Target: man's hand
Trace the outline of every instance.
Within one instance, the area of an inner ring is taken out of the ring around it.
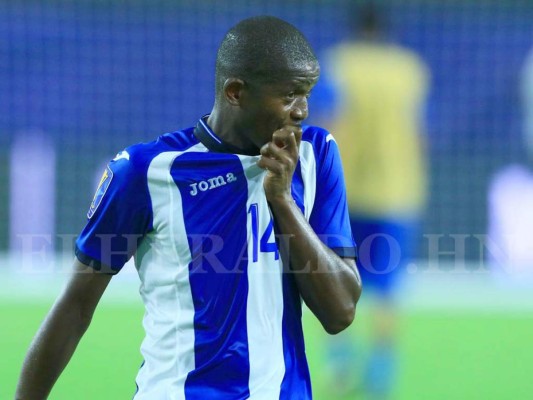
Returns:
[[[265,193],[268,201],[279,200],[292,200],[291,189],[292,178],[298,161],[299,153],[299,145],[301,141],[302,131],[300,127],[284,127],[274,132],[271,142],[266,143],[260,150],[261,156],[257,163],[259,167],[267,170],[268,172],[265,178],[264,185]]]
[[[290,268],[301,296],[307,305],[317,317],[328,333],[334,334],[341,331],[351,324],[354,318],[356,306],[361,293],[361,283],[354,259],[343,259],[330,249],[321,241],[292,198],[291,189],[292,180],[299,156],[299,146],[302,134],[301,127],[285,127],[274,132],[271,142],[266,143],[260,150],[261,156],[257,163],[258,166],[268,171],[264,181],[265,194],[277,226],[276,234],[282,235],[290,240],[281,242],[281,251],[288,260],[287,266]]]

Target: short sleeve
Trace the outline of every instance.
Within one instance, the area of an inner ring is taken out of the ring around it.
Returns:
[[[87,223],[76,242],[76,255],[80,262],[103,272],[114,274],[119,271],[135,252],[141,240],[151,228],[152,220],[150,198],[148,193],[146,171],[142,164],[136,163],[127,151],[122,151],[108,165],[103,174],[87,215],[88,219]]]
[[[317,165],[316,192],[314,204],[310,217],[310,223],[314,230],[324,243],[342,257],[356,257],[356,246],[351,231],[344,179],[341,161],[337,145],[332,135],[322,130],[321,140],[317,140],[315,147]]]

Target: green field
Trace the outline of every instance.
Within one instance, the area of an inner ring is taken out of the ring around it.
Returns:
[[[529,399],[533,390],[533,345],[533,316],[526,314],[494,314],[435,312],[407,312],[402,319],[399,341],[400,373],[395,399],[463,400],[468,399],[498,400],[503,399]],[[76,354],[50,396],[51,400],[72,399],[130,399],[135,390],[134,378],[141,361],[139,346],[142,336],[142,307],[137,305],[104,304],[96,313],[92,326],[80,345]],[[21,363],[28,344],[50,305],[47,301],[39,305],[23,304],[8,304],[0,303],[1,324],[0,329],[0,349],[2,356],[0,367],[0,399],[12,399]],[[306,315],[306,339],[316,400],[336,400],[324,372],[324,344],[327,338],[310,315]],[[367,320],[364,309],[357,321],[358,329],[365,331]],[[356,330],[350,328],[349,336]]]

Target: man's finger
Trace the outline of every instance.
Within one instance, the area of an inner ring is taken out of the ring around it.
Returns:
[[[279,147],[289,152],[292,157],[297,157],[299,149],[299,144],[301,140],[301,129],[295,128],[285,127],[273,133],[273,142]]]
[[[257,162],[257,164],[260,168],[265,169],[274,174],[279,175],[277,174],[282,174],[283,166],[280,162],[274,159],[262,155]]]
[[[295,157],[290,152],[287,148],[281,148],[270,141],[261,148],[260,153],[263,157],[266,157],[284,165],[289,169],[293,169],[297,161],[297,156]]]

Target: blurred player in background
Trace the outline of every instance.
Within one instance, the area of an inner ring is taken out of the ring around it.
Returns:
[[[346,181],[352,231],[359,248],[358,264],[364,285],[376,294],[377,302],[370,316],[373,320],[372,349],[364,368],[363,385],[368,397],[374,399],[389,399],[395,377],[395,309],[393,301],[393,292],[398,275],[415,253],[422,214],[426,203],[427,189],[424,126],[424,110],[430,77],[428,68],[418,55],[412,51],[385,40],[385,17],[374,4],[368,3],[351,12],[355,18],[356,38],[340,44],[328,51],[322,78],[326,84],[315,92],[329,93],[335,109],[323,108],[320,112],[322,120],[335,136],[341,152]],[[344,376],[346,391],[350,390],[355,358],[362,356],[346,343],[345,347],[332,347],[331,356],[334,377]]]
[[[335,140],[321,128],[301,125],[308,115],[307,99],[319,76],[319,64],[307,40],[294,26],[274,17],[255,17],[240,22],[227,33],[216,56],[216,101],[211,113],[201,118],[195,126],[161,136],[158,140],[129,147],[114,158],[105,171],[88,214],[88,221],[76,243],[76,271],[39,331],[27,354],[17,392],[17,399],[45,399],[89,325],[95,309],[112,276],[118,272],[133,254],[141,282],[141,293],[146,309],[144,321],[146,336],[140,349],[145,360],[137,376],[136,400],[180,399],[311,399],[310,377],[306,360],[301,319],[302,298],[329,333],[338,333],[351,324],[362,288],[355,264],[355,244],[351,236],[341,164]],[[88,377],[98,380],[98,371],[88,371]]]
[[[533,230],[533,48],[525,61],[520,79],[520,86],[522,103],[523,125],[523,135],[527,159],[525,163],[515,163],[505,166],[494,175],[489,189],[488,200],[489,245],[493,246],[489,252],[494,273],[500,283],[515,285],[533,285],[533,245],[530,234]]]

